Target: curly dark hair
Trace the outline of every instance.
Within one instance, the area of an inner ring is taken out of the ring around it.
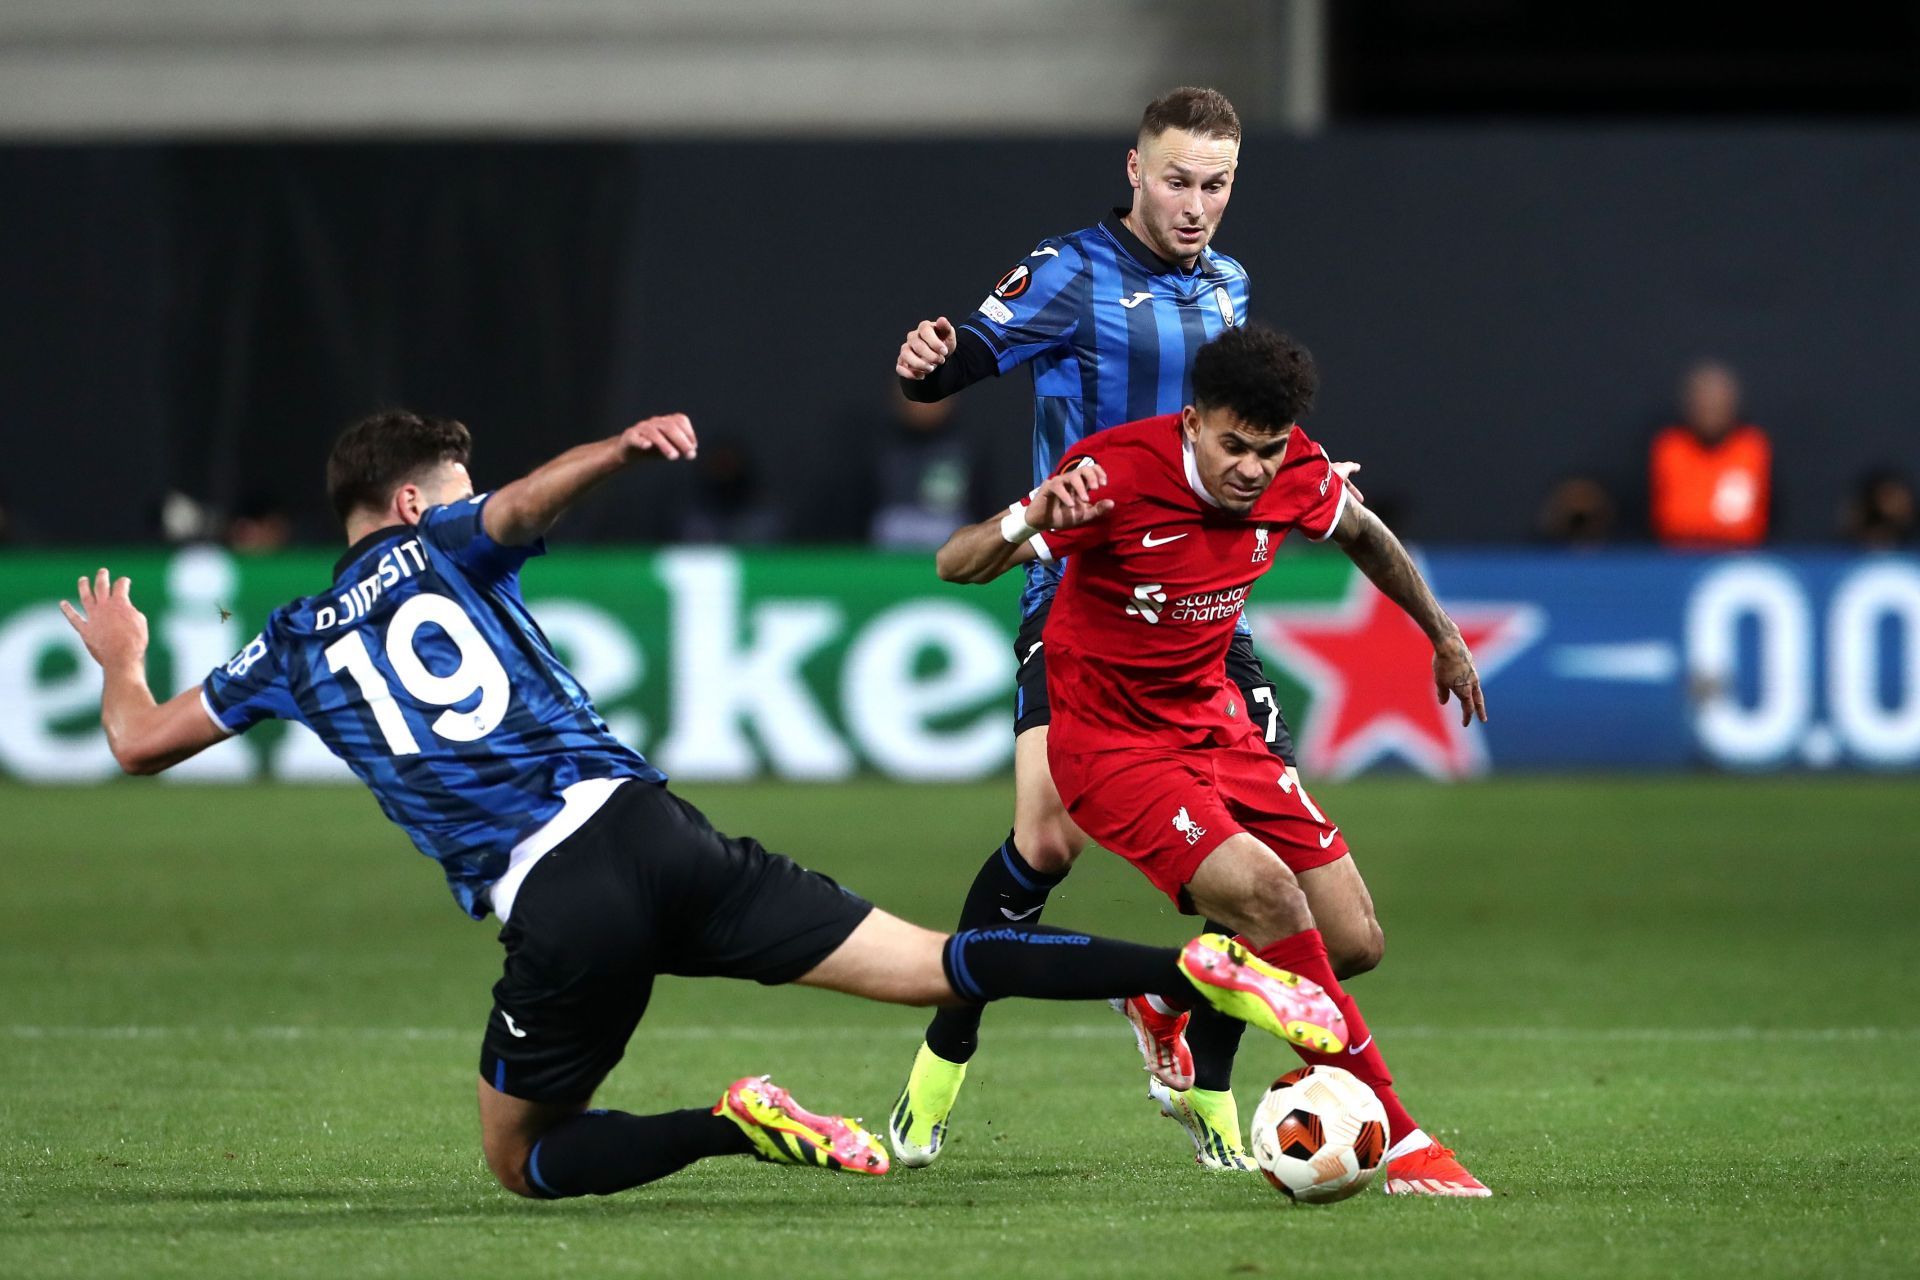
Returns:
[[[327,466],[327,491],[335,511],[344,522],[355,509],[384,507],[394,490],[436,465],[448,461],[466,464],[471,452],[471,435],[461,422],[397,409],[379,412],[355,422],[343,430],[332,447]]]
[[[1318,387],[1318,373],[1311,354],[1289,336],[1258,324],[1229,329],[1199,349],[1191,372],[1195,407],[1226,409],[1251,428],[1272,433],[1287,429],[1311,409]]]

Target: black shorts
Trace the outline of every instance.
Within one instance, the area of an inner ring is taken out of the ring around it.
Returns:
[[[1277,697],[1275,686],[1269,680],[1248,636],[1236,632],[1227,653],[1226,668],[1229,678],[1243,690],[1249,712],[1262,727],[1268,749],[1290,767],[1296,764],[1293,741]],[[1045,669],[1044,628],[1051,601],[1023,619],[1015,640],[1015,655],[1020,664],[1016,674],[1016,734],[1050,723],[1050,708]]]
[[[580,829],[541,858],[526,875],[499,938],[507,951],[482,1045],[480,1074],[499,1091],[530,1102],[585,1101],[617,1063],[646,1008],[655,975],[746,977],[770,985],[794,981],[834,951],[874,908],[830,879],[746,839],[717,833],[698,809],[659,785],[629,780]]]

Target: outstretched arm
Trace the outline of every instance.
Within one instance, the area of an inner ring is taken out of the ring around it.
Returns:
[[[78,583],[79,608],[62,599],[60,608],[104,673],[101,720],[115,761],[128,774],[153,774],[175,765],[229,736],[202,707],[199,688],[191,688],[164,703],[157,703],[146,681],[147,619],[130,601],[130,578],[113,579],[103,567],[92,580],[82,577]]]
[[[921,322],[907,335],[896,357],[895,371],[906,399],[924,403],[936,402],[999,372],[996,358],[983,339],[969,331],[956,329],[945,316],[934,320]]]
[[[1451,695],[1459,700],[1463,727],[1476,716],[1484,723],[1488,718],[1483,693],[1469,652],[1455,623],[1445,612],[1396,536],[1381,520],[1357,501],[1348,502],[1331,536],[1358,568],[1390,599],[1400,606],[1422,629],[1434,645],[1433,672],[1438,700],[1444,704]]]
[[[978,584],[992,581],[1013,566],[1035,559],[1032,537],[1046,530],[1077,527],[1104,517],[1114,506],[1113,499],[1093,499],[1092,492],[1107,483],[1104,468],[1090,461],[1074,469],[1051,477],[1034,492],[1028,502],[1011,505],[1006,512],[957,530],[936,553],[937,572],[944,581]]]
[[[698,444],[691,421],[683,414],[670,414],[643,420],[615,436],[570,449],[521,478],[498,489],[488,500],[481,516],[487,535],[503,546],[525,546],[542,537],[569,507],[602,481],[641,458],[656,456],[670,460],[695,457]]]

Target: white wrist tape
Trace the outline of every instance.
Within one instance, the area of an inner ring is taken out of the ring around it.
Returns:
[[[1007,512],[1001,519],[1000,530],[1002,538],[1010,544],[1017,545],[1025,542],[1036,536],[1040,531],[1028,523],[1025,517],[1026,506],[1021,502],[1012,503]]]

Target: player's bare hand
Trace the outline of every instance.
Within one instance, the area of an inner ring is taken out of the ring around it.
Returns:
[[[1456,637],[1437,646],[1433,663],[1433,673],[1439,702],[1445,704],[1451,696],[1459,701],[1463,727],[1470,724],[1476,716],[1483,723],[1489,719],[1480,683],[1471,655],[1463,641]]]
[[[90,655],[103,667],[143,660],[148,644],[148,625],[146,617],[130,603],[130,578],[112,579],[107,568],[101,568],[93,578],[81,577],[78,581],[78,608],[65,600],[60,601],[60,608],[69,623],[82,639]]]
[[[895,373],[904,378],[920,381],[943,363],[957,350],[957,332],[946,316],[920,322],[906,337],[897,356]]]
[[[1351,477],[1363,467],[1360,463],[1353,461],[1332,462],[1331,469],[1341,476],[1354,500],[1365,503],[1364,494]]]
[[[1094,492],[1106,484],[1107,478],[1103,468],[1098,463],[1088,463],[1049,478],[1034,494],[1026,513],[1029,524],[1038,529],[1065,529],[1087,524],[1104,516],[1114,508],[1113,499],[1095,499]]]
[[[621,438],[629,460],[655,454],[668,460],[691,459],[697,456],[697,439],[691,420],[685,414],[668,414],[645,419],[626,429]]]

